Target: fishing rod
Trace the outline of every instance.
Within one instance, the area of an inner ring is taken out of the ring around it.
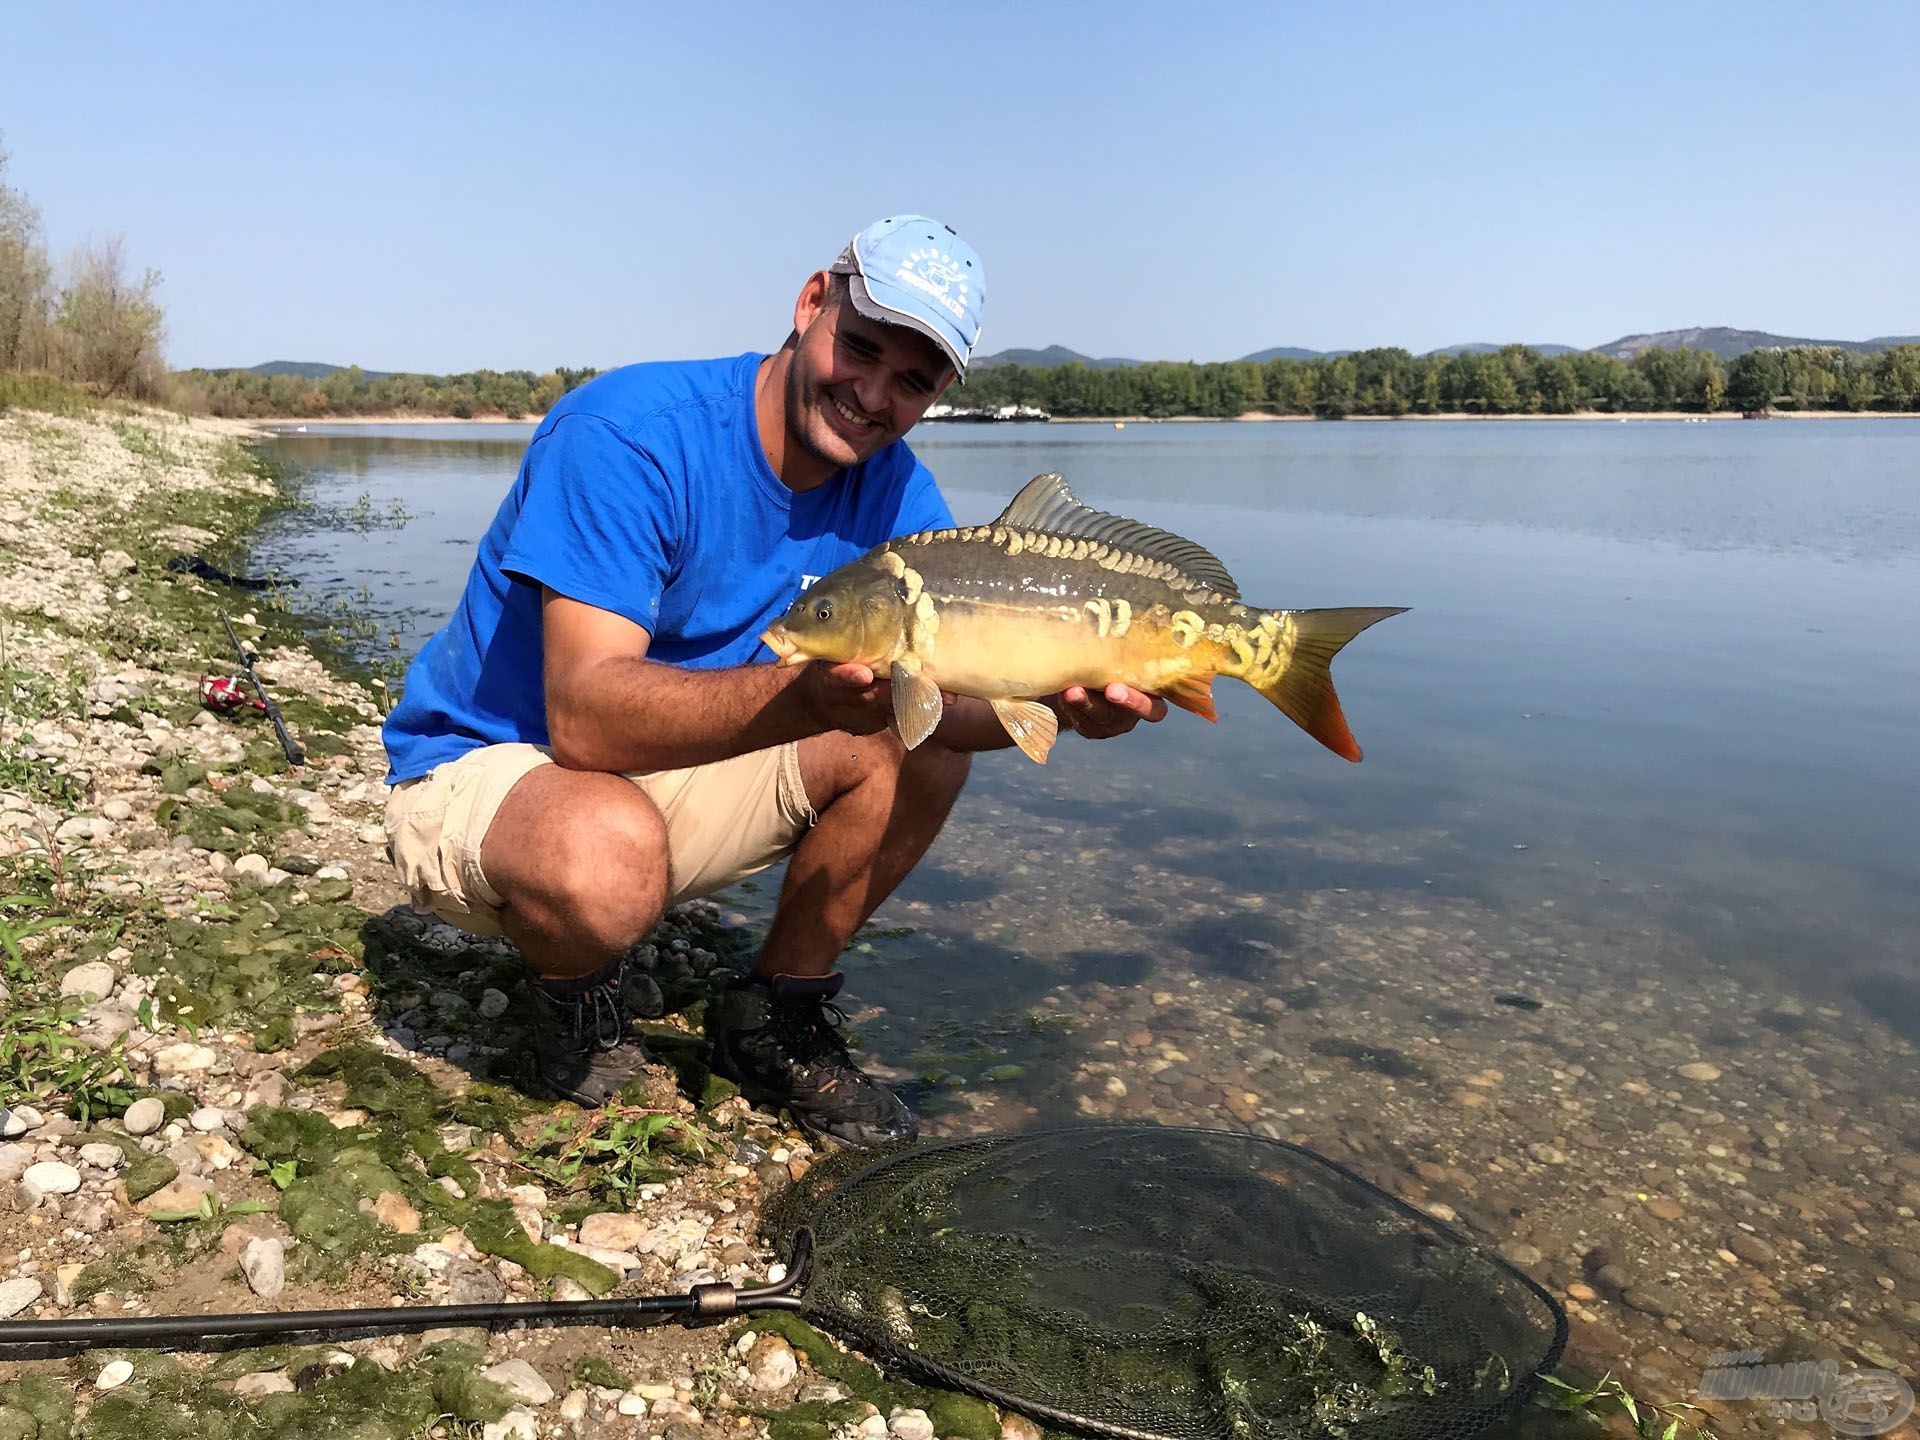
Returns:
[[[254,666],[260,656],[243,645],[224,610],[218,612],[229,639],[241,662],[244,673],[251,682],[259,698],[260,708],[264,709],[273,726],[289,766],[299,766],[305,763],[304,751],[293,739],[278,707],[268,693]]]
[[[0,1322],[0,1353],[10,1354],[22,1347],[92,1348],[106,1346],[155,1348],[245,1337],[308,1334],[356,1335],[460,1326],[495,1327],[538,1324],[643,1323],[641,1317],[678,1316],[692,1321],[780,1308],[798,1312],[804,1304],[797,1291],[811,1252],[812,1236],[804,1230],[796,1238],[787,1278],[774,1284],[743,1289],[725,1282],[699,1283],[684,1293],[573,1301],[531,1301],[205,1315],[155,1315]]]

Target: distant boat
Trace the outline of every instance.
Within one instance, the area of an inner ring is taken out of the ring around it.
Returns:
[[[1113,424],[1115,429],[1125,429],[1125,421],[1115,421]]]

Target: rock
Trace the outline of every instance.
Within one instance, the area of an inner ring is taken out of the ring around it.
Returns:
[[[1575,1282],[1567,1286],[1565,1292],[1568,1297],[1574,1300],[1584,1302],[1591,1302],[1596,1301],[1600,1298],[1598,1292],[1588,1285],[1582,1282]]]
[[[448,1265],[446,1276],[448,1284],[448,1303],[455,1305],[482,1304],[497,1304],[505,1298],[505,1287],[497,1274],[487,1265],[468,1260],[455,1260]]]
[[[41,1299],[44,1288],[40,1280],[32,1277],[19,1277],[0,1283],[0,1319],[12,1318]]]
[[[618,1252],[638,1249],[653,1227],[640,1215],[628,1213],[596,1213],[585,1218],[580,1224],[579,1241],[582,1246]]]
[[[746,1362],[752,1383],[757,1390],[768,1391],[780,1389],[795,1380],[798,1369],[797,1360],[788,1342],[779,1335],[763,1333],[756,1337],[746,1357]]]
[[[477,1012],[482,1018],[495,1019],[506,1013],[511,1001],[505,993],[493,988],[489,988],[484,991],[476,1008]]]
[[[586,1414],[590,1398],[587,1391],[583,1389],[570,1390],[562,1401],[559,1410],[559,1415],[562,1421],[573,1424],[582,1420]]]
[[[1649,1214],[1662,1221],[1675,1222],[1684,1218],[1684,1210],[1676,1201],[1662,1197],[1653,1197],[1644,1204]]]
[[[1555,1146],[1541,1142],[1535,1142],[1526,1146],[1527,1154],[1538,1163],[1550,1165],[1561,1165],[1567,1163],[1569,1157]]]
[[[277,1298],[285,1285],[284,1247],[280,1239],[268,1237],[251,1239],[241,1251],[239,1263],[250,1287],[261,1299],[270,1300]]]
[[[887,1430],[894,1440],[934,1440],[935,1433],[934,1426],[924,1410],[913,1408],[896,1408],[889,1416]]]
[[[1000,1427],[1001,1440],[1044,1440],[1045,1432],[1042,1427],[1024,1416],[1009,1412],[1002,1416]]]
[[[419,1233],[421,1226],[421,1218],[416,1208],[399,1192],[384,1191],[372,1202],[372,1213],[379,1223],[401,1234],[409,1235]]]
[[[522,1403],[532,1406],[542,1406],[552,1401],[554,1394],[552,1387],[528,1360],[516,1358],[490,1366],[481,1372],[484,1378],[504,1386]]]
[[[28,1167],[21,1178],[27,1184],[34,1187],[44,1194],[67,1194],[76,1191],[82,1182],[78,1170],[71,1165],[60,1161],[43,1161]]]
[[[150,1193],[140,1203],[141,1211],[150,1216],[173,1213],[198,1212],[203,1199],[213,1188],[209,1182],[195,1178],[183,1176],[161,1186]]]
[[[33,1161],[34,1151],[32,1147],[22,1144],[0,1144],[0,1183],[8,1183],[18,1180]]]
[[[123,1182],[129,1200],[137,1203],[146,1199],[175,1179],[179,1173],[179,1167],[175,1161],[165,1155],[149,1155],[130,1164],[126,1170]]]
[[[102,1391],[107,1391],[118,1388],[132,1378],[135,1368],[129,1360],[121,1359],[110,1362],[102,1368],[96,1379],[96,1388]]]
[[[194,1130],[204,1134],[211,1134],[227,1127],[226,1115],[218,1107],[203,1107],[193,1111],[188,1118],[188,1122]]]
[[[267,857],[256,852],[252,852],[239,857],[232,862],[232,873],[237,877],[257,886],[265,886],[266,878],[273,867]]]
[[[622,1396],[617,1405],[618,1412],[624,1416],[640,1416],[645,1414],[647,1409],[647,1402],[637,1394],[628,1393]]]
[[[128,1134],[138,1137],[150,1134],[158,1130],[165,1121],[166,1115],[164,1103],[159,1098],[145,1097],[134,1102],[124,1113],[123,1122]]]
[[[538,1440],[539,1430],[537,1418],[531,1410],[523,1406],[516,1406],[505,1413],[500,1419],[485,1424],[482,1428],[482,1440]]]
[[[125,1162],[125,1156],[118,1146],[101,1142],[92,1142],[79,1147],[80,1158],[87,1164],[103,1170],[116,1170]]]
[[[100,808],[103,817],[116,822],[124,822],[132,819],[134,813],[131,804],[123,799],[115,799],[107,802]]]
[[[1698,1082],[1709,1082],[1719,1079],[1722,1073],[1719,1068],[1707,1062],[1694,1062],[1677,1068],[1675,1073],[1687,1080]]]
[[[251,1402],[269,1395],[291,1393],[296,1389],[294,1382],[284,1372],[260,1372],[240,1377],[234,1384],[234,1393],[240,1399]]]
[[[117,978],[112,966],[103,961],[93,961],[74,966],[64,974],[60,982],[59,993],[63,998],[83,997],[95,1000],[107,999],[111,994]]]
[[[189,1042],[181,1042],[163,1048],[154,1056],[153,1068],[156,1075],[179,1076],[207,1073],[217,1065],[219,1058],[217,1053],[210,1048]]]
[[[1625,1290],[1622,1297],[1626,1304],[1634,1309],[1657,1318],[1668,1316],[1681,1308],[1681,1300],[1675,1292],[1662,1286],[1650,1284],[1637,1284]]]
[[[111,577],[131,573],[137,569],[137,563],[131,555],[121,549],[109,549],[99,556],[96,562],[98,568],[103,575]]]

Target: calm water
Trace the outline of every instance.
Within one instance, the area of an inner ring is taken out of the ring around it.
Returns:
[[[1044,772],[1012,753],[985,757],[972,788],[1020,808],[1073,814],[1076,826],[1151,854],[1167,810],[1254,849],[1319,822],[1400,844],[1399,881],[1466,891],[1508,908],[1554,904],[1688,930],[1713,962],[1781,968],[1820,993],[1872,976],[1915,977],[1920,887],[1920,424],[1836,421],[1761,425],[1648,423],[927,427],[916,440],[963,522],[989,518],[1026,477],[1059,468],[1087,501],[1194,535],[1218,550],[1251,599],[1271,606],[1409,604],[1413,612],[1369,632],[1336,662],[1336,680],[1368,760],[1353,768],[1320,751],[1243,687],[1222,681],[1217,728],[1181,714],[1121,745],[1068,745]],[[277,542],[274,556],[313,585],[370,589],[412,651],[449,611],[531,428],[439,425],[355,427],[277,441],[331,503],[399,501],[414,517],[403,529]],[[1315,879],[1361,886],[1383,883],[1378,853]],[[1920,1012],[1897,1009],[1886,1021],[1916,1034]],[[1235,883],[1259,885],[1259,865],[1238,862]],[[1092,787],[1108,799],[1099,810],[1074,805]],[[910,890],[938,902],[938,881]]]
[[[1110,745],[1067,740],[1043,770],[1013,750],[983,757],[946,833],[847,959],[865,1064],[910,1090],[936,1133],[1079,1115],[1238,1125],[1307,1144],[1478,1234],[1567,1299],[1579,1363],[1624,1371],[1642,1394],[1684,1395],[1716,1350],[1808,1344],[1808,1353],[1912,1373],[1920,1336],[1920,774],[1920,423],[1838,422],[930,427],[918,440],[963,522],[986,520],[1035,472],[1063,470],[1085,500],[1189,534],[1218,551],[1253,602],[1273,606],[1408,605],[1413,610],[1359,637],[1334,668],[1365,764],[1339,762],[1237,683],[1221,683],[1217,727],[1181,713]],[[416,518],[400,529],[276,536],[269,554],[319,591],[367,589],[413,649],[449,611],[528,432],[504,427],[413,427],[280,440],[329,505],[402,503]],[[751,924],[767,916],[777,874],[720,897]],[[1778,1435],[1757,1405],[1718,1423],[1722,1435]]]

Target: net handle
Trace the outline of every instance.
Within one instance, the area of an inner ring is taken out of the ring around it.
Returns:
[[[637,1322],[643,1317],[682,1316],[691,1319],[715,1318],[756,1310],[800,1310],[803,1303],[798,1291],[814,1248],[811,1230],[797,1232],[786,1276],[778,1283],[743,1290],[724,1282],[697,1285],[680,1294],[585,1300],[264,1312],[245,1314],[125,1316],[0,1322],[0,1355],[22,1347],[97,1348],[156,1348],[196,1341],[310,1333],[380,1333],[445,1327]]]

